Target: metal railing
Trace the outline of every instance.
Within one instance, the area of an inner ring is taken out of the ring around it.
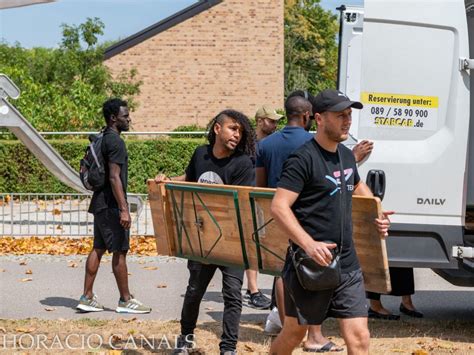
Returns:
[[[139,136],[143,135],[156,136],[167,135],[171,136],[176,135],[187,135],[204,136],[209,133],[206,131],[153,131],[149,132],[141,131],[134,131],[132,132],[122,132],[123,135],[130,136]],[[76,135],[82,135],[87,136],[91,134],[97,134],[99,131],[71,131],[51,132],[38,132],[40,135],[45,136],[56,135],[60,136],[69,135],[73,136]],[[11,133],[7,131],[0,131],[0,135],[11,135]]]
[[[93,216],[87,212],[91,196],[86,194],[20,193],[0,193],[0,236],[65,236],[77,237],[93,235]],[[140,195],[144,202],[143,208],[138,212],[131,212],[132,222],[131,235],[154,235],[150,208],[146,195]]]

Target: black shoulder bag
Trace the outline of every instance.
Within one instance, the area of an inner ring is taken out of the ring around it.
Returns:
[[[342,252],[345,214],[345,208],[346,184],[343,163],[339,149],[337,149],[339,161],[341,186],[340,201],[341,220],[340,243],[339,247],[331,250],[333,258],[331,263],[327,266],[320,265],[307,255],[304,250],[300,247],[293,251],[293,244],[290,240],[290,254],[296,273],[299,282],[303,288],[309,291],[317,291],[337,288],[340,283],[341,274],[340,267],[340,260]],[[322,154],[317,147],[322,158]]]

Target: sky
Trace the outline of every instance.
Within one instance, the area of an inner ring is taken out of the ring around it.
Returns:
[[[197,0],[60,0],[56,2],[17,8],[0,10],[0,39],[10,44],[18,43],[25,48],[40,47],[57,47],[62,39],[60,24],[77,25],[85,22],[88,17],[99,17],[105,25],[104,35],[99,38],[100,42],[125,38],[193,4]],[[342,4],[349,5],[362,5],[364,0],[322,0],[321,5],[326,9],[333,11]]]

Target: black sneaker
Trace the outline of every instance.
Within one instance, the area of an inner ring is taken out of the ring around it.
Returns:
[[[177,339],[176,347],[173,351],[172,354],[188,354],[192,353],[192,351],[194,343],[193,344],[194,339],[194,335],[180,335]]]
[[[259,291],[258,292],[251,294],[250,293],[250,298],[248,301],[248,305],[253,308],[258,309],[264,310],[265,309],[270,309],[271,305],[271,300]]]

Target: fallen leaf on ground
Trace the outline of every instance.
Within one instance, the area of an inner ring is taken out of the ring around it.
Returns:
[[[11,196],[10,195],[6,195],[5,197],[4,195],[4,199],[5,203],[9,203],[11,199]]]
[[[119,334],[115,334],[111,336],[113,337],[111,338],[113,343],[117,342],[122,340],[122,336]]]
[[[244,347],[246,351],[253,352],[255,351],[254,348],[253,348],[250,346],[246,344],[245,343]]]
[[[128,271],[128,276],[131,276],[133,274],[129,272]]]
[[[44,309],[49,312],[50,311],[54,311],[57,309],[53,307],[45,307]]]
[[[28,282],[34,280],[31,278],[23,278],[19,280],[22,282]]]
[[[53,208],[52,214],[55,215],[60,215],[61,213],[61,211],[59,209],[55,208],[54,210]]]
[[[158,283],[157,288],[167,288],[167,285],[165,284],[159,284]]]
[[[0,255],[11,254],[15,255],[36,254],[61,255],[88,255],[93,245],[93,238],[88,237],[78,238],[70,238],[57,236],[43,237],[32,236],[32,237],[19,238],[5,237],[0,238]],[[153,256],[157,256],[156,243],[155,238],[151,236],[139,236],[133,238],[130,242],[130,254]],[[19,265],[26,265],[26,260],[22,260]],[[50,228],[57,228],[57,225]],[[60,232],[64,232],[63,228]],[[104,262],[111,262],[109,261],[101,261]]]
[[[156,270],[159,268],[155,266],[145,266],[147,267],[143,267],[143,269],[148,270]]]
[[[453,344],[451,343],[445,342],[442,342],[438,343],[438,348],[443,349],[444,349],[448,350],[453,349]]]
[[[27,262],[25,260],[21,260],[23,261],[20,261],[19,265],[27,265]]]
[[[428,355],[430,354],[426,351],[421,349],[418,349],[414,351],[413,350],[412,355]]]
[[[33,274],[33,271],[31,269],[27,269],[25,272],[25,274]]]
[[[141,264],[145,264],[146,262],[147,261],[141,260],[137,263]]]
[[[35,328],[16,328],[15,331],[19,333],[30,333],[36,330],[35,329]]]
[[[5,333],[6,333],[6,329],[4,327],[0,327],[0,332]]]
[[[137,317],[132,317],[134,318],[127,319],[123,319],[124,324],[125,323],[129,323],[137,320]]]
[[[69,262],[68,267],[75,268],[79,267],[78,266],[78,264],[73,262]]]

